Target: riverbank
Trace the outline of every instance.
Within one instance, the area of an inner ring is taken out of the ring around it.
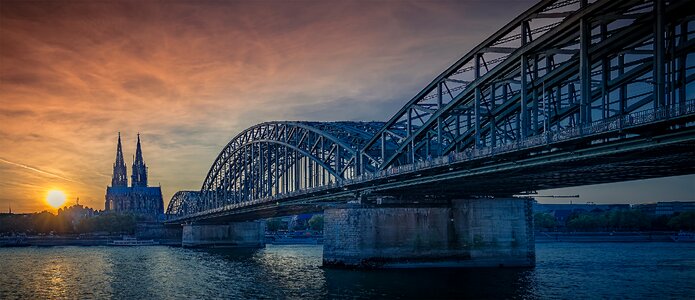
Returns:
[[[535,239],[536,243],[569,242],[645,242],[673,242],[671,236],[676,233],[670,232],[537,232],[535,234]]]
[[[56,246],[94,246],[105,245],[110,241],[114,239],[120,239],[120,236],[97,236],[89,237],[67,236],[24,236],[22,237],[4,237],[0,238],[0,247],[12,247],[35,246],[43,247]]]
[[[536,231],[535,238],[536,243],[571,242],[581,243],[600,242],[673,242],[671,236],[676,233],[670,232],[542,232]],[[106,246],[110,241],[122,239],[122,236],[29,236],[20,238],[14,237],[4,237],[0,238],[0,247],[15,247],[36,246],[40,247],[63,246]],[[307,244],[322,244],[322,236],[316,236],[308,238],[304,237],[300,238],[283,236],[266,236],[266,244],[284,245]],[[177,247],[181,246],[181,239],[153,239],[161,245],[173,246]]]
[[[39,236],[28,236],[26,237],[4,237],[0,238],[0,247],[22,247],[33,246],[42,247],[65,246],[106,246],[110,241],[122,239],[122,236]],[[181,240],[161,239],[155,239],[160,245],[175,246],[181,246]]]

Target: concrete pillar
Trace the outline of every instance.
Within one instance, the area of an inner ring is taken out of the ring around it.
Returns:
[[[454,199],[451,204],[438,207],[341,207],[324,210],[324,247],[323,262],[324,266],[344,267],[389,268],[432,267],[529,267],[535,265],[535,247],[533,231],[532,200],[519,198]]]
[[[254,221],[252,222],[240,222],[216,225],[208,224],[183,224],[182,241],[182,247],[264,247],[265,231],[265,221]]]

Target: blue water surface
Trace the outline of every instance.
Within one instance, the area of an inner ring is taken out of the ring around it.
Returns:
[[[322,251],[321,245],[268,245],[265,249],[247,250],[197,250],[161,246],[124,248],[112,247],[56,247],[0,248],[0,299],[37,299],[60,298],[83,299],[310,299],[377,299],[391,298],[412,299],[465,298],[488,299],[585,299],[608,298],[635,299],[695,299],[695,243],[538,243],[537,248],[537,266],[533,268],[511,269],[442,269],[374,270],[365,271],[321,269]]]

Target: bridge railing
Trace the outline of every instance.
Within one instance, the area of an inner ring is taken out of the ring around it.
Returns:
[[[546,145],[618,131],[695,113],[695,99],[690,99],[685,104],[649,109],[621,116],[596,121],[580,126],[570,127],[524,138],[513,143],[509,143],[492,147],[484,147],[465,150],[461,152],[453,152],[447,155],[387,169],[372,173],[366,173],[356,177],[340,181],[337,185],[344,186],[406,173],[429,168],[445,166],[454,163],[484,158]]]
[[[453,152],[447,155],[383,170],[373,173],[366,173],[351,179],[344,179],[341,185],[349,185],[430,168],[446,166],[455,163],[479,159],[556,143],[608,133],[645,125],[695,113],[695,98],[683,103],[664,107],[648,109],[617,117],[599,120],[585,125],[565,128],[532,136],[509,143],[492,147],[485,147],[469,149],[459,152]]]

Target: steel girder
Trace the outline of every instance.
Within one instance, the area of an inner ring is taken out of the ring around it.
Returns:
[[[201,191],[204,200],[198,209],[203,210],[217,208],[225,205],[269,197],[319,186],[336,184],[345,179],[356,177],[361,172],[358,158],[371,159],[367,156],[359,156],[359,150],[384,123],[378,122],[267,122],[249,128],[232,139],[219,155],[212,166],[202,186]],[[374,165],[372,161],[365,165]]]
[[[179,217],[187,215],[198,211],[202,200],[200,191],[177,191],[172,197],[169,203],[166,211],[167,217]]]
[[[688,55],[693,53],[693,3],[686,1],[620,1],[600,0],[590,4],[586,1],[542,1],[515,19],[470,52],[434,80],[386,123],[365,146],[362,152],[378,164],[363,168],[381,170],[428,160],[454,152],[513,143],[552,131],[581,126],[652,108],[685,106],[686,100],[693,97],[685,92],[691,78],[692,61],[688,63]]]

